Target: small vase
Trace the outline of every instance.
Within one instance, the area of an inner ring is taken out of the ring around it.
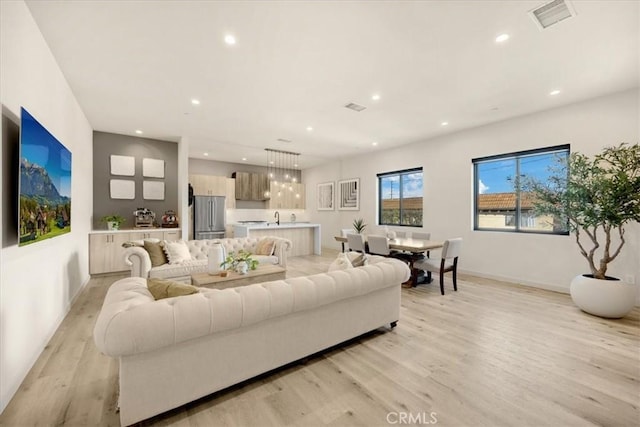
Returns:
[[[109,221],[108,220],[107,225],[108,230],[119,230],[119,223],[114,221]]]
[[[236,272],[239,274],[247,274],[248,270],[248,265],[246,262],[242,261],[238,263],[236,267]]]

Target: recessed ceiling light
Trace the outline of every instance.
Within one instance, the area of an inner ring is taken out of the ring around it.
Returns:
[[[200,101],[197,99],[192,99],[191,102],[194,105],[200,105]]]
[[[208,156],[210,154],[208,152],[204,152],[203,154],[204,156]]]
[[[247,159],[248,158],[244,157],[243,156],[242,161],[247,161]]]
[[[495,42],[498,43],[502,43],[506,41],[510,38],[510,35],[505,33],[496,37]]]
[[[294,163],[294,167],[298,167],[298,166],[297,162],[295,165]]]
[[[378,144],[378,142],[372,142],[372,146],[377,146]]]
[[[308,126],[307,125],[306,130],[310,132],[313,131],[313,127],[312,126]]]
[[[441,124],[441,126],[447,126],[450,124],[446,121],[443,121]]]
[[[225,35],[224,40],[227,45],[235,45],[236,43],[236,37],[230,34],[226,34],[228,35]]]
[[[380,95],[378,94],[373,94],[371,98],[372,100],[376,101],[380,99]]]
[[[554,96],[559,94],[560,92],[560,90],[554,90],[550,92],[549,95]]]
[[[135,133],[138,134],[143,134],[143,131],[139,130],[135,130]]]

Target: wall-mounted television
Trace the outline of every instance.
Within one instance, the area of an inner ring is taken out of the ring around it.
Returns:
[[[20,144],[19,212],[19,245],[23,246],[71,232],[71,152],[62,144],[25,109],[21,107]]]

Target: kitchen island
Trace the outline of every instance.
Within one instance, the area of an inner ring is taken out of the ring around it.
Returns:
[[[316,255],[321,255],[321,228],[320,224],[300,222],[281,222],[279,225],[275,223],[259,223],[254,223],[234,224],[234,237],[250,237],[273,236],[288,239],[292,241],[292,247],[289,256]]]

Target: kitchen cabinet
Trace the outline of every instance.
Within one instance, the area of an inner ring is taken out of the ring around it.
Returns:
[[[163,229],[159,230],[157,229],[146,231],[133,231],[129,233],[129,240],[137,240],[150,239],[167,240],[171,241],[180,239],[180,230],[177,228],[173,228],[171,229]]]
[[[286,184],[283,189],[282,186],[271,183],[270,191],[271,195],[268,205],[268,209],[305,209],[305,186],[301,183],[294,183]]]
[[[189,181],[192,186],[194,196],[202,195],[209,196],[225,196],[227,191],[227,178],[223,176],[193,174],[189,176]]]
[[[129,233],[102,233],[98,234],[89,234],[89,270],[90,274],[96,274],[125,271],[130,269],[124,260],[124,249],[121,245],[131,239]]]
[[[232,175],[235,179],[235,196],[236,200],[253,201],[263,201],[270,198],[264,194],[269,190],[269,183],[268,176],[265,174],[244,172],[236,172]]]
[[[236,209],[236,183],[235,179],[231,178],[226,178],[226,192],[225,205],[226,209]]]
[[[121,244],[134,240],[140,240],[151,238],[173,241],[181,238],[181,228],[174,228],[172,229],[125,230],[109,232],[100,231],[89,234],[89,270],[90,274],[100,274],[127,271],[129,268],[124,259],[124,253],[125,249]]]
[[[155,239],[163,240],[164,236],[163,231],[159,230],[151,230],[149,231],[137,231],[129,233],[129,240],[139,240],[152,238]]]

